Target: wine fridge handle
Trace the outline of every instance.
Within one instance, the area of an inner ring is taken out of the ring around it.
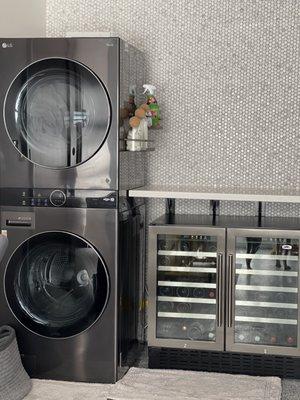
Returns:
[[[230,329],[233,325],[233,320],[232,322],[233,316],[232,310],[233,296],[233,254],[229,254],[228,257],[228,285],[227,289],[228,296],[228,300],[227,305],[228,303],[227,318],[228,326]]]
[[[223,306],[222,308],[223,302],[223,253],[218,253],[217,256],[217,307],[217,326],[220,327],[223,325],[223,312],[222,314]]]

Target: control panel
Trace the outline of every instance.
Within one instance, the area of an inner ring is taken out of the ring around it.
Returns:
[[[48,207],[83,208],[117,208],[117,193],[105,190],[58,189],[38,189],[2,188],[0,194],[0,202],[1,206],[11,206],[34,207]]]

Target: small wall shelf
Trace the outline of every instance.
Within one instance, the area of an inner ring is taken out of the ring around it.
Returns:
[[[264,191],[252,189],[247,190],[235,189],[236,188],[219,190],[212,188],[207,188],[192,186],[175,186],[152,185],[129,190],[129,196],[132,197],[157,198],[182,199],[209,200],[245,201],[258,202],[275,202],[300,203],[300,190],[264,190]]]

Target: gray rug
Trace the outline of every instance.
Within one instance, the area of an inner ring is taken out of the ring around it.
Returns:
[[[290,380],[284,379],[282,382],[282,400],[300,400],[300,380]]]
[[[33,380],[33,391],[24,399],[29,400],[105,400],[109,399],[116,400],[151,400],[155,399],[164,400],[265,400],[280,400],[281,396],[281,382],[279,378],[269,377],[253,377],[249,376],[172,370],[153,370],[138,368],[132,368],[123,379],[115,385],[87,384],[49,381],[37,380]]]

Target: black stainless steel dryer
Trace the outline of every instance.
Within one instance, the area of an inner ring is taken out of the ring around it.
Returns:
[[[4,257],[0,264],[0,324],[9,324],[16,329],[18,341],[24,364],[31,377],[92,382],[113,382],[117,380],[120,354],[126,354],[137,339],[136,333],[125,336],[125,332],[137,325],[136,318],[140,300],[136,298],[139,291],[139,272],[141,259],[137,258],[138,253],[136,249],[141,243],[141,228],[132,217],[133,211],[128,209],[124,215],[126,222],[120,220],[115,191],[101,191],[72,190],[66,191],[36,190],[26,193],[32,199],[27,202],[36,204],[26,207],[15,206],[17,196],[23,198],[24,190],[14,189],[7,189],[2,197],[1,222],[2,234],[8,235],[8,247]],[[119,270],[128,258],[119,233],[125,223],[134,227],[135,236],[129,235],[131,254],[133,258],[128,266],[130,272],[125,276]],[[124,309],[122,310],[120,296],[123,296]]]
[[[123,165],[120,160],[120,110],[128,100],[130,86],[134,85],[141,91],[143,80],[143,67],[141,53],[118,38],[35,38],[33,39],[0,39],[0,103],[3,110],[0,115],[0,187],[107,189],[118,190],[120,186],[119,177]],[[130,182],[134,187],[143,184],[142,178],[137,182]],[[139,165],[134,172],[141,170]]]

